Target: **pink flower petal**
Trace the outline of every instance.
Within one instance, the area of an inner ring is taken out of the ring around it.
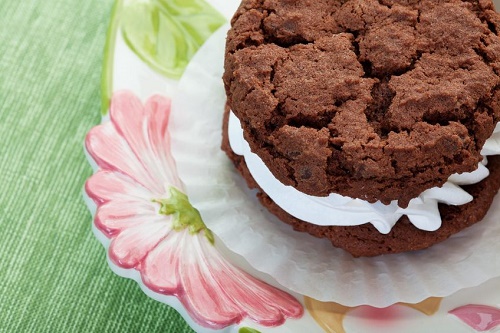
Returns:
[[[482,305],[465,305],[467,306],[460,307],[449,312],[451,314],[456,316],[468,325],[477,331],[487,331],[492,329],[500,325],[500,309],[493,307]]]
[[[140,99],[131,92],[127,91],[121,91],[115,93],[112,98],[110,110],[110,115],[111,121],[117,132],[127,143],[131,150],[144,167],[144,171],[148,173],[150,178],[155,179],[154,175],[151,171],[151,166],[154,162],[150,155],[148,145],[146,141],[148,129],[145,122],[146,116],[144,108]]]
[[[118,91],[112,97],[110,112],[110,118],[118,133],[125,138],[132,150],[137,154],[141,154],[147,147],[144,141],[144,137],[143,132],[145,131],[144,124],[145,115],[144,108],[140,99],[131,92],[127,91]]]
[[[152,202],[130,201],[112,201],[100,206],[97,210],[94,222],[97,228],[107,235],[109,238],[115,236],[124,230],[133,227],[146,223],[151,223],[156,221],[167,220],[167,217],[157,215],[156,208]]]
[[[159,204],[152,203],[154,198],[160,200],[167,197],[167,189],[172,186],[182,189],[182,183],[178,177],[174,160],[170,152],[170,137],[167,129],[170,112],[170,100],[160,96],[151,97],[144,107],[136,96],[128,92],[120,92],[113,96],[110,114],[111,122],[96,127],[89,132],[86,139],[87,150],[101,169],[85,183],[88,196],[98,205],[94,224],[112,240],[108,250],[110,259],[121,268],[139,270],[145,285],[154,292],[177,296],[194,319],[204,327],[222,328],[248,318],[262,325],[273,326],[282,324],[287,317],[299,318],[304,312],[300,303],[290,295],[256,279],[227,262],[205,236],[203,231],[193,235],[187,229],[172,231],[172,219],[175,215],[159,215]]]
[[[138,199],[151,200],[151,195],[146,189],[129,177],[123,174],[116,172],[100,170],[87,180],[85,187],[87,195],[95,202],[99,205],[106,202],[114,200],[125,200],[129,201],[133,199]]]
[[[94,127],[88,134],[86,140],[86,146],[87,150],[101,169],[121,172],[127,175],[155,194],[160,195],[164,193],[162,186],[152,178],[130,148],[127,143],[116,131],[110,122]]]
[[[217,285],[222,287],[222,291],[236,304],[241,311],[245,312],[248,318],[265,326],[274,326],[282,324],[287,317],[298,318],[303,314],[303,308],[297,300],[290,295],[259,280],[232,265],[221,256],[213,246],[206,242],[201,242],[207,257],[207,267],[210,267],[212,271],[212,277],[217,281]]]
[[[167,155],[170,151],[170,140],[166,140],[168,137],[168,125],[171,105],[171,101],[159,95],[155,95],[148,99],[145,107],[148,117],[147,121],[149,132],[149,137],[150,143],[156,155]],[[161,110],[168,110],[168,112],[161,112]]]
[[[141,268],[142,279],[147,287],[156,292],[167,295],[179,295],[182,291],[182,287],[178,276],[181,256],[180,252],[185,251],[184,236],[184,232],[170,232],[167,236],[145,259]]]
[[[154,223],[146,223],[135,227],[129,228],[123,231],[115,238],[113,240],[109,248],[109,257],[114,263],[123,268],[137,268],[141,262],[156,246],[167,234],[171,230],[171,226],[169,223],[159,222]]]
[[[288,294],[256,279],[250,275],[236,268],[226,261],[202,233],[192,235],[186,230],[178,232],[172,232],[159,243],[155,249],[150,252],[141,266],[141,273],[143,281],[147,287],[156,292],[168,295],[174,295],[178,297],[194,320],[204,326],[216,329],[238,323],[246,317],[264,326],[276,326],[282,324],[287,317],[298,318],[303,314],[303,308],[297,300]]]
[[[170,110],[170,100],[158,95],[150,98],[147,102],[146,107],[142,106],[141,102],[133,93],[124,91],[116,93],[113,97],[110,112],[111,120],[117,131],[127,142],[131,149],[145,167],[151,178],[155,179],[160,185],[172,185],[179,187],[180,183],[178,179],[175,167],[175,163],[171,157],[164,159],[170,152],[170,141],[168,137],[167,129]]]
[[[206,262],[206,258],[201,251],[197,236],[191,239],[192,241],[185,243],[185,252],[182,253],[182,264],[179,274],[184,291],[184,294],[180,295],[180,299],[193,318],[198,322],[213,328],[220,328],[240,322],[243,318],[246,312],[241,311],[227,295],[223,292],[221,287],[213,277],[211,270],[214,267],[207,267]]]
[[[176,165],[171,153],[171,149],[170,144],[171,140],[167,129],[170,113],[171,101],[161,96],[157,95],[150,98],[147,102],[145,107],[148,117],[147,122],[150,148],[153,154],[158,170],[164,170],[160,173],[164,182],[169,180],[175,187],[182,189],[183,185],[177,174]],[[168,109],[168,113],[164,111]]]

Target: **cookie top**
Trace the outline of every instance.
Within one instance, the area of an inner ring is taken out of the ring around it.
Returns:
[[[491,134],[500,116],[500,17],[489,0],[468,1],[410,0],[244,0],[233,18],[227,41],[224,79],[229,105],[240,120],[251,148],[266,164],[277,179],[309,195],[322,196],[335,193],[372,202],[379,200],[385,203],[396,200],[402,208],[426,189],[444,184],[451,174],[474,171],[482,157],[480,152],[485,141]]]

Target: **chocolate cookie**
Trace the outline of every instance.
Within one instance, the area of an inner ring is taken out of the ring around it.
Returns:
[[[401,207],[406,207],[410,200],[429,188],[443,185],[451,174],[473,171],[481,159],[480,151],[500,117],[500,19],[490,0],[326,0],[304,1],[278,0],[244,0],[233,18],[227,41],[224,80],[229,105],[242,124],[246,140],[279,181],[310,195],[323,196],[333,193],[374,202],[379,200],[387,204],[396,199]]]
[[[302,221],[288,214],[277,205],[260,189],[259,185],[255,182],[246,165],[243,157],[233,153],[229,143],[227,127],[229,108],[226,108],[224,122],[222,147],[247,182],[248,186],[259,190],[258,196],[262,204],[272,213],[298,231],[307,232],[314,236],[329,239],[333,245],[344,249],[356,257],[365,256],[372,256],[424,249],[445,240],[452,235],[476,223],[483,219],[500,187],[500,156],[490,156],[488,166],[490,173],[489,177],[474,185],[463,186],[464,189],[474,197],[473,201],[465,205],[457,206],[440,205],[439,209],[442,217],[442,224],[441,228],[433,232],[422,231],[414,227],[405,215],[398,221],[389,234],[381,234],[370,224],[358,226],[319,226]]]

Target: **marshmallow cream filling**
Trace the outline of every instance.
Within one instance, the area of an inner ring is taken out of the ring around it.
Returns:
[[[243,156],[250,173],[261,188],[273,201],[289,214],[297,218],[310,223],[323,226],[353,226],[370,223],[381,233],[387,234],[402,216],[406,215],[414,226],[424,231],[434,231],[440,228],[442,222],[438,207],[438,202],[450,205],[462,205],[472,201],[473,197],[459,186],[477,183],[489,176],[489,171],[486,167],[487,160],[486,156],[474,172],[451,175],[443,187],[436,187],[426,190],[417,197],[411,200],[407,208],[400,208],[395,200],[388,205],[382,204],[381,202],[371,203],[361,199],[356,199],[333,193],[326,197],[311,196],[299,191],[291,186],[284,185],[276,179],[258,155],[252,153],[249,145],[244,137],[240,121],[231,111],[228,126],[228,133],[231,148],[235,154]],[[481,153],[484,156],[500,154],[500,123],[498,123],[492,135],[486,142]]]

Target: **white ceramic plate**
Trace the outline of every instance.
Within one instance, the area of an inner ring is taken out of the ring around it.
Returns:
[[[137,260],[137,266],[129,267],[119,257],[118,245],[111,247],[118,237],[118,232],[108,232],[98,220],[104,204],[95,192],[112,191],[101,183],[104,189],[95,190],[96,185],[89,181],[87,191],[90,195],[89,205],[96,217],[94,232],[110,253],[109,263],[116,274],[136,280],[148,295],[177,309],[197,332],[245,332],[246,327],[263,332],[427,332],[470,332],[472,328],[493,328],[500,322],[500,278],[495,278],[478,287],[463,289],[443,299],[434,297],[417,304],[397,304],[381,309],[361,305],[359,292],[372,295],[367,304],[385,306],[400,301],[415,303],[424,299],[421,292],[415,293],[410,285],[407,296],[380,294],[373,291],[388,292],[372,281],[355,278],[366,269],[377,271],[382,263],[363,259],[361,264],[353,264],[346,274],[345,261],[351,258],[324,241],[293,232],[264,211],[245,187],[217,146],[220,139],[220,122],[224,96],[220,79],[222,56],[220,51],[227,25],[222,26],[196,54],[180,79],[155,67],[155,59],[149,59],[136,48],[127,22],[127,10],[138,3],[145,6],[163,4],[180,7],[194,5],[199,10],[206,8],[202,0],[185,5],[182,1],[119,1],[116,6],[110,30],[103,83],[105,97],[117,96],[116,92],[126,90],[144,102],[156,94],[172,99],[173,103],[170,116],[169,133],[172,137],[172,156],[177,168],[172,173],[182,181],[176,187],[184,186],[191,202],[201,213],[203,220],[215,234],[215,248],[230,264],[243,269],[260,279],[292,295],[304,309],[303,316],[291,313],[272,323],[272,327],[262,319],[265,314],[251,318],[244,315],[233,321],[221,321],[216,326],[209,318],[221,309],[212,308],[213,313],[199,315],[179,293],[167,294],[150,281],[144,270],[146,259]],[[101,139],[91,131],[86,142],[95,171],[122,172],[133,178],[144,169],[138,168],[128,171],[104,163],[99,152],[117,148],[108,138]],[[210,5],[228,20],[238,5],[238,1],[206,0]],[[463,278],[474,276],[468,283],[471,287],[486,280],[491,272],[467,272],[461,267]],[[446,281],[440,281],[436,287],[448,290],[445,295],[460,289]],[[408,274],[406,259],[393,258],[391,264],[400,265],[402,274]],[[167,28],[163,35],[159,33],[156,40],[170,40]],[[234,226],[235,222],[249,226],[242,236],[241,229]],[[157,12],[168,20],[168,6]],[[282,305],[281,311],[296,309],[295,302],[292,306]],[[190,251],[191,245],[184,242],[180,250]],[[205,237],[191,237],[204,246]],[[341,258],[343,271],[333,269]],[[182,50],[183,42],[176,39],[176,50]],[[325,303],[316,301],[303,294],[323,299]],[[103,117],[103,124],[110,124],[108,115]],[[434,255],[435,264],[444,259]],[[319,261],[308,260],[309,256],[319,257]],[[218,267],[207,265],[208,272]],[[494,223],[497,219],[494,214],[489,223]],[[458,263],[471,258],[454,259]],[[453,309],[461,319],[449,313]],[[499,262],[489,263],[500,269]],[[207,158],[206,143],[211,149]],[[355,285],[349,284],[352,279],[358,280]],[[296,257],[297,261],[291,262],[288,257]],[[190,266],[180,261],[181,268]],[[428,296],[444,296],[429,292]],[[113,126],[119,126],[119,120],[115,120]],[[324,275],[325,271],[331,272],[332,276]],[[283,248],[284,241],[291,247]],[[125,249],[130,244],[119,244]],[[306,261],[310,266],[300,266]],[[262,247],[264,242],[271,247]],[[148,40],[154,44],[155,38]],[[445,270],[450,268],[443,263]],[[500,206],[498,199],[494,204]],[[436,265],[437,270],[444,268]]]

